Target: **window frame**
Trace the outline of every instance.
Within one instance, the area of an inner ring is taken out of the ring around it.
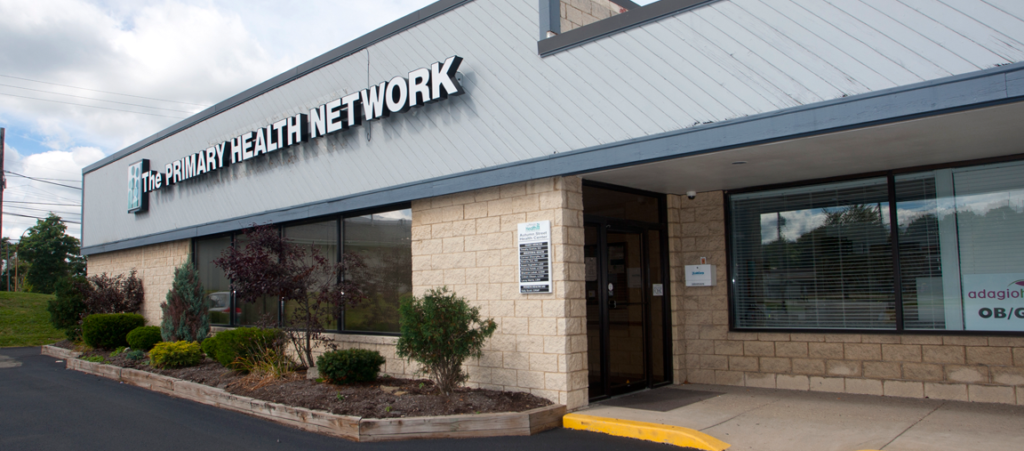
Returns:
[[[309,218],[304,218],[300,220],[271,224],[279,234],[284,234],[284,228],[328,221],[335,221],[335,236],[338,241],[337,261],[341,261],[345,249],[344,224],[344,219],[401,210],[411,210],[411,203],[398,203],[350,211],[342,213]],[[344,306],[341,313],[336,317],[334,328],[323,330],[327,334],[348,335],[388,336],[399,337],[401,332],[357,331],[344,329]],[[199,240],[212,239],[225,236],[230,237],[231,247],[236,246],[237,237],[244,233],[244,229],[237,230],[192,238],[190,244],[190,256],[193,265],[197,268],[199,263],[195,257]],[[214,327],[230,328],[251,327],[240,325],[237,320],[236,314],[232,313],[229,317],[229,325],[210,325]],[[229,279],[231,294],[229,311],[234,312],[238,307],[233,281]],[[279,300],[278,304],[277,327],[284,327],[283,305]]]
[[[999,163],[1024,161],[1024,153],[1010,156],[968,160],[949,163],[907,167],[883,171],[877,171],[855,174],[749,187],[731,190],[723,190],[724,198],[723,206],[724,214],[725,245],[729,331],[740,333],[791,333],[893,335],[987,336],[1024,337],[1024,332],[1012,331],[993,331],[929,329],[905,329],[904,324],[904,313],[901,270],[899,262],[899,229],[897,220],[898,208],[895,190],[895,176],[938,169],[959,168]],[[874,329],[771,328],[741,328],[736,325],[736,291],[734,285],[734,279],[732,255],[733,247],[731,196],[741,194],[872,178],[887,177],[889,210],[891,249],[893,264],[893,285],[896,313],[896,330]]]

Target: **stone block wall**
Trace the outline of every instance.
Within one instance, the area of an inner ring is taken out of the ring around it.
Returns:
[[[682,362],[677,364],[677,382],[733,385],[802,390],[1017,404],[1024,404],[1024,337],[949,336],[882,333],[874,334],[840,333],[827,334],[730,332],[728,324],[728,287],[725,244],[724,197],[722,192],[699,193],[695,200],[669,195],[669,214],[673,275],[672,296],[674,320],[683,344],[674,344],[677,355],[681,346],[686,351]],[[681,265],[698,264],[701,256],[707,257],[709,264],[717,265],[717,284],[713,287],[684,287]]]
[[[561,19],[560,28],[563,33],[604,19],[625,12],[625,9],[609,0],[562,0],[560,6],[560,13]]]
[[[109,275],[126,275],[134,268],[143,282],[145,297],[142,313],[146,320],[147,325],[160,325],[162,314],[159,304],[166,300],[166,295],[171,287],[174,269],[187,260],[191,248],[189,239],[117,251],[88,255],[87,272],[89,276],[105,273]]]
[[[478,307],[483,317],[494,317],[499,328],[487,344],[483,357],[467,362],[471,386],[505,390],[529,392],[574,409],[587,405],[587,353],[584,284],[582,185],[578,177],[555,177],[416,201],[412,205],[413,224],[412,239],[414,292],[418,295],[431,288],[446,285]],[[519,258],[516,246],[517,225],[524,222],[550,220],[552,227],[552,264],[553,294],[519,294],[516,274]]]

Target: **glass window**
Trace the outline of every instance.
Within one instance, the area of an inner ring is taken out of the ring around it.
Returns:
[[[274,296],[263,296],[252,302],[244,302],[236,298],[236,313],[235,324],[243,326],[265,326],[274,327],[279,324],[279,306],[280,302],[278,298]],[[235,236],[235,246],[243,248],[248,245],[248,237],[243,233],[237,233]]]
[[[740,328],[783,329],[896,329],[894,282],[891,251],[887,178],[862,180],[736,195],[730,197],[731,256],[735,326]]]
[[[1002,164],[932,171],[897,177],[897,199],[908,198],[899,203],[901,268],[903,275],[903,299],[907,328],[926,329],[1002,331],[1024,331],[1024,243],[1015,236],[1024,229],[1024,183],[1021,179],[1024,164],[1015,162]]]
[[[286,239],[302,248],[307,260],[307,264],[311,264],[314,253],[327,259],[330,264],[336,264],[338,259],[338,220],[330,220],[321,222],[284,227],[283,232]],[[296,301],[292,300],[286,302],[284,306],[284,323],[288,325],[297,306]],[[325,330],[337,330],[338,323],[332,313],[327,317],[321,319]],[[319,282],[329,282],[331,277],[325,274],[328,279]]]
[[[401,298],[412,294],[411,217],[411,210],[406,209],[344,219],[344,252],[358,256],[364,266],[361,270],[350,271],[345,277],[363,284],[367,299],[360,305],[346,308],[344,316],[344,329],[351,331],[399,332],[398,307]]]
[[[197,239],[195,245],[195,259],[201,283],[203,284],[205,295],[209,304],[209,320],[212,325],[229,325],[231,310],[231,286],[223,271],[212,263],[221,256],[222,252],[231,246],[231,236],[222,236],[220,237]]]

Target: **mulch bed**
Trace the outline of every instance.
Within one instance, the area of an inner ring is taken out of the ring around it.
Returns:
[[[268,379],[242,375],[223,367],[216,361],[206,358],[197,366],[171,370],[155,369],[143,363],[149,359],[138,361],[128,360],[122,355],[108,357],[111,351],[87,350],[81,357],[101,356],[107,364],[146,371],[225,389],[233,394],[299,407],[328,411],[335,414],[359,416],[366,418],[390,418],[508,412],[520,412],[551,405],[550,401],[527,393],[509,392],[481,389],[459,388],[450,398],[442,396],[431,381],[383,377],[372,383],[361,383],[345,385],[335,385],[306,380],[304,370],[293,372],[280,379]],[[68,349],[76,349],[73,343],[63,341],[54,345]]]

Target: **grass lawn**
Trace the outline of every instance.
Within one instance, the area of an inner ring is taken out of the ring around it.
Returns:
[[[0,291],[0,347],[38,346],[45,344],[50,344],[65,338],[63,333],[52,326],[46,309],[47,301],[53,299],[53,295]]]

